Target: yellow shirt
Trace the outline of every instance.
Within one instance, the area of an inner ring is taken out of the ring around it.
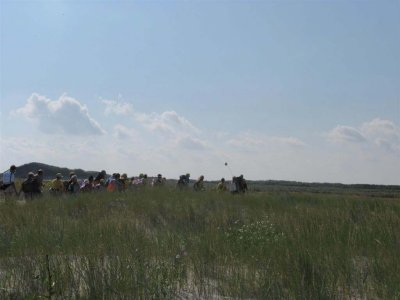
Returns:
[[[217,186],[217,190],[220,191],[227,191],[227,187],[226,187],[225,183],[221,182],[219,182]]]
[[[57,179],[54,179],[52,182],[52,187],[53,189],[58,191],[62,191],[64,190],[64,186],[62,181]]]

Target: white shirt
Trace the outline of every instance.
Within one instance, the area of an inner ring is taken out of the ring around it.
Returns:
[[[230,191],[231,192],[236,192],[237,191],[237,187],[236,183],[232,181],[230,184],[230,189],[229,187]]]
[[[3,184],[10,184],[14,182],[15,180],[15,178],[14,173],[13,173],[9,170],[7,170],[7,171],[3,173]]]

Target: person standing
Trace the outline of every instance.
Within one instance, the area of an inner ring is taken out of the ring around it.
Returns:
[[[41,193],[42,191],[42,189],[44,185],[43,180],[43,170],[41,169],[39,169],[35,175],[35,177],[37,181],[40,191]]]
[[[233,194],[237,194],[238,192],[238,190],[237,177],[233,176],[232,179],[232,180],[229,187],[229,191]]]
[[[57,173],[56,176],[56,178],[52,180],[51,184],[51,188],[50,189],[51,193],[55,195],[62,194],[64,191],[64,185],[62,179],[62,175],[61,173]]]
[[[162,187],[164,185],[164,181],[161,174],[158,174],[156,178],[153,178],[152,185],[154,187]]]
[[[6,193],[10,193],[15,192],[15,195],[19,195],[19,194],[16,189],[15,182],[15,177],[16,169],[17,169],[15,165],[11,165],[9,170],[8,170],[3,173],[2,183],[0,189],[4,191]]]
[[[72,194],[75,194],[79,192],[80,190],[80,186],[78,182],[78,179],[76,175],[72,175],[70,181],[72,182],[69,185],[67,190]]]
[[[97,174],[94,180],[93,184],[96,185],[100,183],[100,180],[103,180],[101,179],[105,180],[106,178],[106,172],[107,171],[103,170]]]
[[[35,198],[41,195],[41,189],[40,191],[39,181],[37,180],[37,176],[33,172],[29,172],[27,177],[26,180],[24,180],[22,184],[20,193],[23,192],[24,194],[25,199],[33,200]]]
[[[204,185],[204,177],[205,176],[201,175],[196,182],[195,182],[193,187],[194,191],[203,191],[205,190]]]
[[[241,193],[246,193],[248,190],[247,184],[246,180],[245,180],[243,175],[240,175],[237,179],[238,192]]]
[[[225,183],[225,179],[223,177],[218,184],[217,187],[217,191],[219,192],[223,192],[227,191],[227,187]]]

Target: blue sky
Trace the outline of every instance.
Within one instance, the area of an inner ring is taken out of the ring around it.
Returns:
[[[134,175],[144,171],[150,175],[161,172],[170,178],[189,171],[194,178],[204,173],[206,179],[215,179],[232,175],[223,164],[226,160],[235,174],[243,173],[249,179],[277,179],[328,182],[400,184],[400,40],[399,1],[88,1],[1,1],[1,95],[1,167],[35,161],[69,167],[124,172]]]

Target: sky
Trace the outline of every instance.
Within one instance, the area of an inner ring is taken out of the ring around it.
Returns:
[[[0,0],[0,162],[1,172],[13,164],[19,165],[34,161],[64,167],[125,173],[132,177],[142,172],[152,176],[161,173],[168,178],[176,178],[181,174],[190,173],[193,179],[203,174],[208,181],[242,174],[250,180],[289,180],[313,182],[400,184],[400,1],[390,1],[149,1],[18,1]]]

